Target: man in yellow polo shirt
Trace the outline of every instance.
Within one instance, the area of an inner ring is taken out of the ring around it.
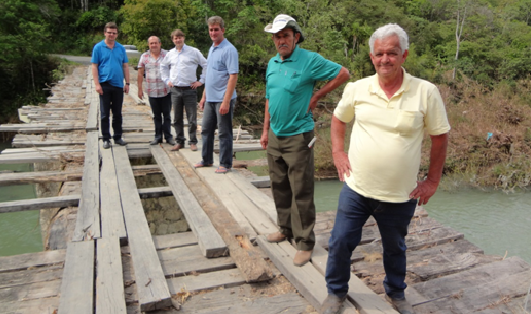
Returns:
[[[327,60],[318,54],[301,48],[297,45],[304,41],[300,27],[291,16],[279,14],[272,23],[265,27],[265,31],[271,34],[278,53],[269,62],[266,74],[266,97],[264,127],[260,142],[263,148],[267,150],[268,161],[272,192],[278,216],[279,232],[268,235],[267,240],[271,242],[280,242],[292,237],[295,241],[297,249],[293,262],[295,266],[301,267],[310,260],[315,243],[314,227],[315,221],[314,188],[314,160],[312,142],[314,135],[314,124],[312,112],[317,105],[317,101],[348,80],[350,76],[347,69],[336,63]],[[314,93],[314,87],[317,81],[329,81],[324,86]]]
[[[370,77],[347,84],[341,100],[334,112],[331,130],[334,163],[337,168],[339,177],[345,184],[340,194],[336,220],[329,243],[329,255],[326,273],[328,296],[324,303],[322,312],[328,314],[338,313],[348,291],[348,282],[350,278],[350,258],[361,238],[361,229],[370,215],[375,217],[380,231],[383,249],[383,263],[386,274],[384,285],[387,299],[401,314],[414,314],[413,308],[405,298],[406,251],[405,238],[417,204],[424,206],[435,192],[440,180],[445,160],[450,127],[443,102],[436,86],[428,82],[409,75],[402,67],[408,53],[408,36],[402,28],[395,24],[389,24],[376,30],[369,40],[371,59],[377,73]],[[421,145],[425,131],[429,134],[432,142],[430,156],[429,172],[425,180],[417,181],[421,157]],[[346,124],[354,119],[348,155],[344,150]]]

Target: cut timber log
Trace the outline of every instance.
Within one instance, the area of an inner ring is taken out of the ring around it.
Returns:
[[[193,195],[186,186],[180,174],[174,167],[165,151],[158,145],[151,146],[151,151],[162,171],[170,187],[179,206],[192,230],[198,239],[199,245],[205,257],[214,257],[226,255],[227,246],[212,224],[211,220],[205,213]]]

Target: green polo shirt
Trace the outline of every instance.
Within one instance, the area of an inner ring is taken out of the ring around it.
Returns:
[[[270,127],[276,136],[290,136],[308,132],[314,129],[313,113],[307,111],[313,91],[316,82],[334,79],[339,73],[341,69],[341,65],[327,60],[318,54],[301,48],[297,45],[292,54],[289,58],[282,60],[278,54],[269,61],[266,76],[266,97],[269,101]]]

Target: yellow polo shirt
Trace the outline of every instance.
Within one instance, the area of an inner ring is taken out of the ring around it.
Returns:
[[[377,74],[373,76],[350,83],[345,88],[342,98],[334,111],[334,116],[343,122],[347,123],[355,119],[350,140],[348,155],[352,171],[345,181],[351,189],[364,196],[386,202],[399,203],[408,201],[410,192],[416,187],[417,177],[421,159],[421,146],[425,131],[430,135],[446,134],[450,129],[444,104],[437,87],[430,82],[413,77],[403,70],[404,78],[402,85],[396,93],[389,99],[379,85]]]

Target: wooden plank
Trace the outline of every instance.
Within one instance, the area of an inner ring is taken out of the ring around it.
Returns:
[[[0,257],[0,273],[5,272],[13,271],[22,270],[29,268],[40,267],[51,265],[64,263],[65,259],[66,251],[64,250],[52,250],[54,251],[49,251],[33,253],[29,253],[11,256]]]
[[[234,153],[239,152],[258,151],[263,149],[260,143],[252,143],[252,142],[248,144],[233,144],[233,151]],[[216,145],[214,147],[214,152],[219,153],[219,147],[220,146]]]
[[[19,185],[33,183],[57,182],[72,181],[80,181],[82,177],[82,172],[73,170],[67,170],[63,171],[53,171],[31,172],[20,172],[4,173],[0,173],[0,186],[6,186]]]
[[[13,302],[17,302],[34,300],[38,300],[46,298],[55,297],[59,295],[60,291],[61,284],[61,280],[51,280],[53,281],[41,282],[37,282],[32,284],[24,285],[12,288],[0,289],[0,300],[2,300],[2,308],[4,303]]]
[[[166,277],[173,277],[189,275],[194,275],[198,273],[203,273],[236,268],[236,265],[231,257],[227,257],[207,258],[203,256],[199,246],[190,246],[186,247],[169,249],[158,251],[159,258],[161,262],[164,273]]]
[[[147,221],[142,207],[140,198],[136,190],[136,185],[125,146],[113,146],[112,149],[120,193],[123,197],[121,199],[124,210],[124,216],[127,230],[134,230],[134,232],[128,234],[131,257],[134,265],[137,285],[136,286],[142,311],[149,311],[158,309],[162,309],[171,305],[170,295],[163,271],[152,240]]]
[[[101,170],[99,174],[100,186],[101,218],[102,237],[109,237],[116,236],[124,240],[127,236],[127,234],[125,226],[124,217],[118,184],[113,156],[113,149],[103,149],[103,141],[99,141],[99,146],[102,159]]]
[[[103,238],[97,240],[97,265],[96,288],[96,314],[116,314],[121,313],[125,314],[126,310],[122,264],[120,249],[120,241],[118,237],[113,235],[107,235]]]
[[[158,250],[181,247],[196,245],[198,244],[196,236],[191,232],[182,232],[180,233],[163,235],[159,235],[153,236],[153,241],[157,249]]]
[[[267,176],[261,176],[253,177],[250,182],[251,182],[251,184],[257,188],[268,188],[271,186],[270,182],[270,178],[267,174]]]
[[[142,199],[149,198],[156,198],[160,197],[173,196],[173,193],[170,187],[156,187],[154,188],[148,188],[138,189],[139,194]]]
[[[15,201],[0,203],[0,213],[14,212],[19,211],[38,210],[50,208],[67,207],[74,206],[78,206],[79,199],[79,195],[69,195],[65,196],[61,196],[44,198],[31,199]]]
[[[317,270],[312,263],[308,263],[302,267],[297,267],[293,265],[293,258],[297,250],[286,241],[278,243],[269,243],[263,235],[262,235],[257,237],[257,243],[267,254],[275,265],[282,273],[295,287],[306,300],[318,310],[321,306],[327,295],[326,283],[323,276]],[[351,309],[347,308],[343,313],[355,313],[355,309]]]
[[[56,297],[50,297],[39,299],[23,301],[7,302],[2,302],[2,306],[0,308],[0,313],[7,313],[11,314],[15,313],[42,314],[56,313],[58,307],[59,301],[59,297],[55,296]]]
[[[37,163],[54,161],[61,160],[65,161],[72,160],[82,160],[84,155],[83,151],[76,150],[74,151],[65,152],[35,153],[13,154],[0,154],[0,164],[12,164],[33,163]]]
[[[62,265],[56,266],[43,267],[32,269],[27,269],[19,271],[15,271],[5,272],[0,273],[0,289],[11,288],[19,286],[26,285],[38,282],[43,282],[61,279],[63,272],[63,266]]]
[[[223,205],[230,213],[234,219],[250,238],[255,238],[257,234],[251,224],[242,212],[237,204],[235,204],[234,200],[224,192],[224,187],[228,185],[227,180],[223,175],[215,174],[213,168],[196,168],[196,172],[203,182],[208,185],[210,189],[218,198]],[[201,156],[194,152],[187,150],[178,151],[186,160],[192,166],[201,159]],[[208,184],[211,182],[215,182],[217,184]],[[219,180],[225,180],[221,184]]]
[[[85,103],[89,99],[89,109],[85,129],[88,131],[94,131],[98,130],[98,115],[100,102],[99,99],[99,94],[95,91],[94,83],[91,79],[91,84],[90,95],[88,88]]]
[[[172,295],[174,295],[183,292],[188,292],[192,293],[201,291],[202,290],[224,287],[229,287],[245,283],[245,280],[238,269],[230,269],[226,270],[201,274],[194,276],[187,276],[172,278],[168,278],[168,286]]]
[[[411,285],[416,292],[417,296],[407,296],[414,305],[417,312],[422,313],[474,313],[483,311],[491,308],[495,308],[496,304],[501,304],[512,298],[524,296],[528,293],[529,285],[531,278],[531,267],[519,257],[510,257],[504,260],[487,264],[462,272]]]
[[[99,178],[100,164],[100,158],[98,144],[98,136],[97,132],[88,132],[87,139],[82,184],[82,193],[79,203],[76,221],[76,225],[72,239],[72,241],[85,241],[101,237],[99,208],[100,210],[100,182]]]
[[[348,301],[353,303],[361,314],[398,314],[392,307],[392,306],[366,286],[365,283],[356,276],[351,273],[349,283]],[[312,263],[317,270],[324,276],[326,271],[328,252],[320,246],[315,246],[312,256]]]
[[[72,242],[68,243],[63,278],[61,285],[61,296],[58,310],[58,314],[69,314],[73,313],[80,314],[93,314],[94,298],[93,292],[94,290],[94,268],[95,246],[94,241],[83,241],[81,242]]]
[[[163,172],[168,183],[172,190],[176,200],[187,221],[198,240],[199,246],[206,257],[214,257],[224,255],[227,250],[227,246],[215,228],[210,220],[187,187],[178,171],[174,167],[165,151],[159,145],[155,145],[150,148],[152,153]]]
[[[212,194],[210,190],[180,153],[174,154],[170,153],[169,155],[174,165],[178,170],[184,179],[186,184],[194,194],[196,198],[206,213],[213,218],[211,221],[222,237],[229,249],[231,256],[246,280],[248,282],[261,281],[270,279],[273,275],[273,271],[263,257],[263,251],[252,245],[249,238],[231,215],[227,209],[222,205],[217,196]]]

